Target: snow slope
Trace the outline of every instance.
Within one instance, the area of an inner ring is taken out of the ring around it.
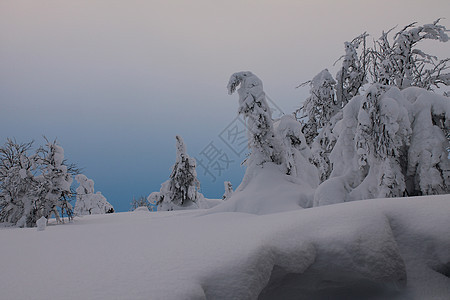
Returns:
[[[54,297],[62,299],[258,299],[389,299],[448,299],[450,292],[450,195],[424,197],[366,200],[264,215],[229,212],[205,214],[205,210],[151,213],[143,211],[105,215],[84,216],[64,225],[49,225],[45,230],[6,228],[0,229],[0,299],[48,299]]]

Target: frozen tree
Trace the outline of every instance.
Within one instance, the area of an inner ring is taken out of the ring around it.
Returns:
[[[301,113],[300,120],[304,123],[303,128],[303,133],[309,146],[318,134],[321,128],[325,127],[331,118],[340,108],[337,103],[335,95],[335,88],[336,82],[327,69],[324,69],[311,80],[300,85],[299,87],[309,84],[310,86],[310,96],[305,101],[302,108],[296,111]]]
[[[283,166],[286,171],[285,174],[289,175],[295,178],[289,179],[297,182],[308,183],[308,185],[314,188],[319,184],[318,175],[316,167],[311,163],[312,159],[312,154],[304,136],[302,132],[302,126],[293,115],[285,115],[278,119],[274,124],[276,134],[280,139],[283,151]]]
[[[113,207],[100,192],[94,193],[94,181],[87,178],[84,174],[80,174],[75,176],[75,180],[80,184],[76,191],[76,202],[74,212],[77,215],[85,215],[98,214],[113,213],[114,209]]]
[[[329,178],[333,168],[333,164],[330,160],[330,155],[332,150],[333,150],[337,140],[337,136],[335,133],[334,127],[337,123],[342,117],[342,112],[339,112],[334,115],[326,126],[320,130],[317,136],[311,144],[311,156],[310,160],[317,168],[319,172],[320,181],[322,182]]]
[[[396,34],[391,42],[389,36],[391,30],[382,34],[381,38],[374,42],[373,47],[367,47],[366,42],[367,33],[357,37],[351,42],[346,42],[342,65],[336,76],[336,82],[327,70],[322,71],[310,81],[305,83],[311,85],[310,96],[296,113],[303,112],[299,120],[304,124],[303,131],[307,141],[311,148],[312,160],[319,170],[322,182],[335,175],[333,170],[337,165],[341,166],[343,162],[337,159],[337,153],[343,150],[339,148],[331,159],[336,144],[340,138],[340,134],[344,131],[346,136],[341,138],[341,143],[345,140],[348,146],[353,143],[347,139],[356,135],[346,125],[341,120],[343,116],[343,110],[349,100],[357,96],[361,87],[366,83],[378,83],[382,86],[395,86],[400,89],[415,86],[430,90],[435,86],[450,84],[450,73],[446,72],[449,59],[439,60],[435,57],[425,53],[416,46],[423,40],[437,40],[443,42],[448,42],[447,29],[437,21],[433,23],[420,26],[413,23],[405,27]],[[433,122],[441,124],[439,127],[449,141],[450,134],[448,128],[444,126],[444,119],[433,114]],[[387,174],[383,178],[383,184],[391,186],[396,185],[395,181],[386,169]],[[358,148],[361,153],[360,158],[364,159],[364,148]],[[402,156],[400,164],[405,168],[405,156]],[[390,163],[384,162],[386,168],[396,168]],[[409,186],[418,186],[409,183],[412,172],[406,180]],[[410,118],[413,113],[409,107],[403,107],[408,111]],[[359,184],[359,180],[353,180],[352,186]],[[358,50],[362,44],[363,48],[358,57]],[[359,178],[356,174],[350,178]],[[361,130],[358,137],[363,137]],[[399,185],[404,179],[399,179]],[[412,188],[407,188],[408,194]],[[366,100],[366,107],[370,106]],[[406,177],[405,169],[402,173]],[[402,149],[403,155],[406,150]],[[399,174],[397,169],[394,173]],[[410,122],[414,121],[413,117]]]
[[[36,180],[34,175],[36,171],[36,159],[35,155],[29,156],[28,152],[32,146],[32,142],[20,144],[11,139],[7,139],[6,144],[0,148],[0,222],[4,222],[21,227],[33,227],[36,223],[39,204],[37,192],[39,188],[39,184]]]
[[[306,139],[307,144],[310,145],[312,152],[311,161],[319,168],[321,181],[323,181],[328,178],[332,167],[329,160],[329,154],[333,148],[336,141],[333,131],[334,126],[341,116],[339,112],[342,106],[337,100],[335,88],[336,82],[326,68],[318,74],[311,80],[301,85],[310,84],[310,97],[307,98],[303,106],[300,110],[302,114],[300,120],[303,124],[302,131]]]
[[[202,197],[198,190],[199,190],[200,184],[197,178],[196,167],[196,161],[187,154],[185,145],[181,136],[176,136],[176,150],[177,148],[176,160],[169,180],[168,180],[162,184],[159,194],[155,194],[154,198],[160,198],[157,200],[158,210],[172,210],[199,207],[199,201]]]
[[[225,181],[224,184],[225,191],[223,196],[222,199],[225,200],[229,199],[232,195],[233,193],[233,189],[232,185],[230,181]]]
[[[409,146],[409,137],[411,132],[410,123],[407,110],[401,101],[402,97],[398,89],[384,86],[375,83],[367,92],[361,103],[361,107],[358,116],[358,123],[355,138],[356,151],[360,168],[368,169],[367,177],[363,180],[367,181],[367,186],[362,193],[362,198],[372,198],[395,197],[403,196],[406,189],[404,174],[402,167],[407,160],[407,146]],[[362,186],[366,186],[363,181]]]
[[[338,60],[342,59],[342,66],[336,75],[337,84],[336,85],[336,95],[338,106],[343,107],[355,96],[359,93],[359,89],[367,82],[366,74],[367,62],[368,57],[366,47],[366,38],[368,35],[364,33],[354,39],[350,42],[345,42],[345,54]],[[358,56],[357,50],[360,46],[362,42],[363,48],[361,57]]]
[[[437,19],[434,23],[421,26],[416,26],[416,22],[406,26],[394,36],[392,44],[389,41],[388,35],[393,29],[383,33],[376,43],[372,52],[372,75],[375,81],[387,85],[394,85],[402,89],[411,86],[416,86],[429,89],[440,84],[446,85],[450,85],[450,73],[445,73],[449,59],[439,60],[434,56],[425,53],[416,47],[419,42],[426,39],[447,42],[449,38],[447,34],[448,30],[443,26],[438,24],[440,19]]]
[[[315,206],[345,201],[385,197],[395,197],[409,195],[442,194],[450,193],[450,163],[447,150],[448,142],[445,136],[445,129],[450,127],[450,99],[420,88],[410,87],[401,91],[397,88],[375,84],[362,96],[354,97],[344,109],[342,119],[335,127],[339,137],[330,157],[334,167],[331,178],[320,185],[315,194]]]
[[[450,98],[445,97],[416,88],[408,88],[403,93],[412,104],[410,107],[410,113],[413,117],[411,126],[412,130],[411,140],[411,144],[408,150],[407,177],[407,189],[409,195],[421,195],[444,194],[450,192],[450,169],[448,132],[450,127]]]
[[[69,202],[73,194],[71,190],[72,176],[78,173],[76,165],[68,164],[64,158],[64,150],[56,141],[50,142],[46,139],[45,147],[39,147],[32,156],[27,153],[31,150],[32,142],[20,144],[9,138],[6,143],[0,150],[0,222],[5,222],[22,227],[34,227],[38,219],[42,217],[48,219],[54,214],[58,222],[62,222],[60,213],[69,215],[69,220],[72,216],[72,208]]]
[[[262,165],[267,162],[271,162],[278,164],[282,164],[282,150],[281,145],[274,132],[270,108],[267,102],[263,87],[262,81],[255,75],[248,71],[233,73],[229,81],[227,87],[230,95],[234,93],[239,85],[241,87],[237,90],[239,97],[239,108],[238,112],[243,116],[247,123],[249,143],[249,147],[251,151],[250,156],[247,161],[247,165]]]
[[[78,171],[74,165],[67,165],[64,159],[64,149],[55,142],[50,142],[46,139],[47,143],[44,147],[40,147],[34,155],[29,156],[26,152],[30,150],[32,143],[19,144],[9,138],[6,145],[1,148],[1,172],[0,221],[7,222],[22,227],[32,227],[36,226],[36,221],[41,217],[49,218],[53,213],[59,223],[61,220],[58,208],[64,213],[71,217],[71,207],[69,200],[73,196],[70,188],[72,181],[72,175]]]
[[[58,222],[62,222],[57,208],[59,208],[62,214],[66,213],[68,215],[69,219],[72,218],[72,207],[69,201],[72,196],[71,185],[73,180],[72,176],[78,172],[78,169],[73,165],[67,165],[64,158],[64,150],[56,141],[50,142],[46,139],[46,143],[45,147],[40,147],[37,152],[38,154],[37,162],[39,166],[41,174],[35,177],[40,186],[39,196],[40,200],[40,215],[41,215],[48,219],[53,213]]]
[[[304,125],[303,130],[307,143],[311,144],[314,139],[318,134],[319,130],[327,125],[332,116],[339,110],[339,106],[337,104],[335,96],[335,88],[336,82],[327,69],[324,69],[311,80],[299,86],[310,85],[310,96],[305,101],[301,109],[303,113],[301,119],[307,119]]]
[[[302,170],[299,169],[298,162],[301,156],[306,159],[311,159],[311,153],[304,136],[302,132],[302,127],[300,123],[296,120],[294,116],[288,115],[284,115],[276,124],[276,130],[277,136],[279,136],[281,141],[283,152],[284,163],[287,171],[286,174],[289,175],[297,176]]]

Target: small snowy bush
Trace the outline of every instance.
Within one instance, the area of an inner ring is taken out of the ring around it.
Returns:
[[[84,174],[80,174],[75,177],[76,181],[80,184],[76,191],[77,192],[75,208],[74,211],[76,215],[83,215],[100,214],[111,213],[115,211],[113,207],[100,192],[94,193],[94,181],[87,178]]]

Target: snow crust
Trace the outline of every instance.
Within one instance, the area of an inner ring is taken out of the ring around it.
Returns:
[[[392,198],[352,202],[264,215],[222,212],[205,214],[205,210],[178,211],[154,213],[143,211],[105,215],[93,215],[77,218],[71,223],[55,226],[53,219],[42,233],[32,229],[0,228],[0,290],[3,299],[47,299],[53,295],[63,295],[64,299],[331,299],[368,299],[425,299],[447,299],[450,294],[450,195],[409,198]],[[278,204],[287,206],[294,204],[278,196]],[[223,204],[235,202],[236,193]]]

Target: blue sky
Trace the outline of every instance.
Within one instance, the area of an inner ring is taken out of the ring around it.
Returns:
[[[365,31],[377,38],[383,30],[417,21],[421,24],[431,22],[440,17],[450,16],[450,3],[446,1],[319,1],[209,1],[203,0],[181,1],[132,1],[92,0],[62,1],[2,0],[0,6],[0,143],[4,143],[7,137],[14,137],[19,141],[35,140],[37,145],[43,144],[42,134],[50,139],[57,138],[65,150],[66,158],[84,168],[84,174],[95,181],[95,185],[119,211],[128,210],[132,196],[147,195],[157,190],[168,177],[175,159],[175,134],[183,136],[190,156],[200,157],[205,147],[213,145],[221,156],[233,161],[215,179],[198,169],[203,193],[209,198],[222,197],[224,180],[231,180],[235,187],[240,183],[244,170],[240,165],[245,154],[236,155],[219,136],[235,120],[237,109],[237,95],[227,96],[226,87],[229,76],[236,71],[251,70],[263,80],[267,94],[287,114],[298,108],[307,95],[307,89],[294,89],[300,83],[306,81],[325,68],[330,68],[343,51],[343,43]],[[432,46],[432,52],[442,57],[448,56],[450,44]],[[442,20],[442,24],[450,27],[450,20]]]

